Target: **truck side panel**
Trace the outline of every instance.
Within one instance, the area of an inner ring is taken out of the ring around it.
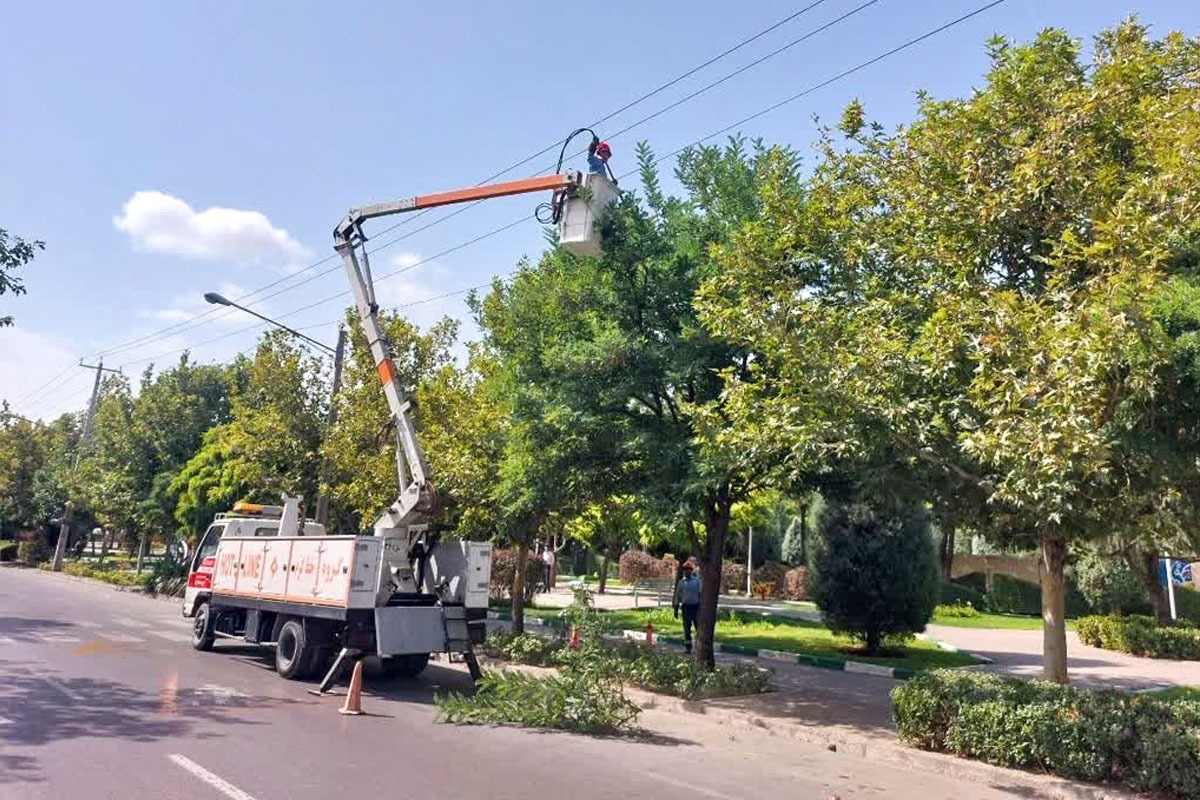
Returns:
[[[293,545],[293,541],[288,539],[268,539],[263,539],[263,552],[264,562],[262,574],[258,588],[261,597],[282,599],[286,597],[289,577],[289,567]]]
[[[237,581],[240,570],[239,565],[241,557],[242,540],[221,540],[216,556],[216,568],[211,589],[215,592],[226,592],[231,593],[237,590]]]

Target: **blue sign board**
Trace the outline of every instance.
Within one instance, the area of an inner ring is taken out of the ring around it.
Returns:
[[[1193,581],[1193,572],[1190,562],[1179,560],[1172,560],[1172,582],[1176,585],[1191,585]],[[1166,559],[1160,559],[1159,563],[1158,576],[1160,584],[1166,585]]]

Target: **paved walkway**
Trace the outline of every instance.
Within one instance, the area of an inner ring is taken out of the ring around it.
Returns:
[[[1073,683],[1082,686],[1118,688],[1128,690],[1144,690],[1176,686],[1200,686],[1200,661],[1178,661],[1138,657],[1084,645],[1074,632],[1068,631],[1068,667]],[[985,629],[930,625],[926,632],[938,640],[994,661],[982,669],[1029,678],[1040,677],[1043,665],[1042,654],[1043,633],[1039,630]],[[719,600],[722,608],[744,610],[795,618],[820,619],[819,614],[796,604],[723,596]],[[560,607],[570,604],[572,596],[568,588],[561,586],[551,593],[536,595],[534,605],[546,607]],[[634,607],[634,598],[629,594],[594,595],[596,607],[606,609],[626,609]],[[655,607],[655,598],[642,595],[637,602],[642,607]],[[880,681],[878,678],[842,675],[846,679],[856,682]],[[805,672],[823,672],[800,667]]]

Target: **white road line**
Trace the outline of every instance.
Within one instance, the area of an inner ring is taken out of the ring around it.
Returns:
[[[80,638],[62,634],[35,634],[40,641],[47,643],[78,643],[82,641]]]
[[[0,636],[0,644],[7,644],[14,643],[16,640],[10,637],[6,636]]]
[[[190,643],[193,637],[189,634],[180,632],[156,631],[148,631],[147,633],[172,641],[179,642],[186,642]]]
[[[142,638],[128,634],[116,632],[100,632],[99,635],[107,640],[122,643],[142,643],[146,640]]]
[[[151,626],[148,623],[130,618],[116,617],[112,621],[116,623],[127,627],[142,628],[147,628]]]
[[[100,623],[89,621],[81,621],[74,623],[80,626],[90,628],[97,628],[101,627]]]
[[[256,800],[253,796],[245,792],[191,760],[180,754],[172,754],[167,757],[176,764],[226,796],[235,800]]]
[[[0,717],[0,726],[14,724],[14,721],[5,717]]]
[[[679,780],[657,772],[644,771],[642,774],[660,781],[673,785],[677,787],[686,789],[693,794],[697,794],[702,795],[720,800],[739,800],[735,796],[709,789],[705,787],[689,781]]]

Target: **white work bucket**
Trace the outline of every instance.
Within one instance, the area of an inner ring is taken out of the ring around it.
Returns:
[[[584,175],[576,196],[567,198],[559,224],[559,245],[573,254],[583,256],[598,256],[602,253],[599,222],[611,203],[618,198],[620,191],[606,176],[598,173],[589,173]]]

